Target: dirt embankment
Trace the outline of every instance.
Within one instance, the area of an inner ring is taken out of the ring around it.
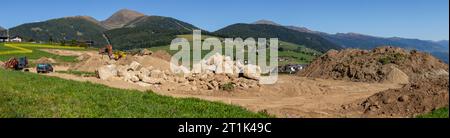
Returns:
[[[431,111],[434,109],[447,106],[449,101],[448,88],[449,66],[441,61],[428,54],[415,51],[407,51],[401,48],[387,47],[380,47],[371,51],[354,49],[348,49],[340,51],[330,51],[311,64],[308,68],[303,71],[298,73],[299,76],[329,79],[344,80],[349,80],[357,82],[386,83],[400,83],[405,85],[402,88],[386,90],[373,95],[366,99],[350,104],[342,106],[344,112],[352,112],[356,114],[362,114],[362,116],[377,117],[409,117]]]

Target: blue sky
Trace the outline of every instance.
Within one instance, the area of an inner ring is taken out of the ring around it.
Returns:
[[[438,40],[449,39],[449,0],[2,0],[0,7],[3,11],[8,11],[9,14],[0,14],[0,26],[8,28],[29,22],[43,21],[49,19],[67,16],[82,15],[88,15],[100,20],[104,20],[119,9],[126,8],[134,10],[150,15],[170,16],[195,25],[206,30],[213,31],[234,23],[249,23],[261,19],[265,19],[272,20],[278,23],[288,25],[303,26],[311,29],[330,33],[343,32],[353,32],[385,37],[396,37],[416,38],[428,40]]]

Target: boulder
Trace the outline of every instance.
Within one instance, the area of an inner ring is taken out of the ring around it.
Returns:
[[[137,82],[134,84],[136,84],[143,87],[147,87],[151,86],[151,84],[143,82]]]
[[[142,66],[141,64],[135,61],[134,61],[129,65],[129,69],[134,71],[138,71]]]
[[[139,76],[138,78],[135,74],[134,76],[131,76],[130,81],[135,82],[136,82],[140,81]]]
[[[129,82],[133,82],[133,77],[136,76],[135,72],[131,71],[128,71],[124,73],[123,76],[123,80]]]
[[[163,80],[159,78],[145,77],[146,78],[142,79],[143,82],[151,84],[160,84],[164,81]]]
[[[103,80],[107,80],[112,77],[117,75],[117,70],[115,65],[107,65],[102,67],[101,67],[96,71],[98,75],[99,78]]]
[[[258,80],[260,79],[261,71],[260,67],[255,65],[250,64],[245,66],[244,65],[243,72],[244,77],[251,79]]]
[[[126,66],[118,66],[117,69],[117,76],[122,77],[126,74],[124,73],[127,73],[127,69],[130,67]]]
[[[140,51],[140,55],[152,55],[153,52],[147,49],[144,49]]]
[[[148,68],[141,68],[139,71],[138,77],[140,77],[138,78],[142,80],[144,78],[149,76],[151,72]]]
[[[153,78],[165,78],[165,73],[159,70],[153,70],[150,72],[150,76]]]
[[[189,69],[183,66],[178,66],[174,67],[172,71],[174,72],[172,73],[179,74],[189,74],[190,73]]]

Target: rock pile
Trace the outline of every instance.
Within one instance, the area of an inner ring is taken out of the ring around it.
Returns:
[[[166,70],[162,70],[156,67],[150,66],[144,66],[140,63],[136,61],[132,61],[130,64],[124,65],[112,63],[109,65],[103,66],[97,69],[98,77],[103,80],[107,80],[115,78],[119,78],[127,82],[137,84],[143,86],[174,85],[174,84],[183,86],[187,86],[190,90],[195,91],[200,89],[207,90],[221,90],[225,85],[229,90],[229,87],[245,89],[259,87],[258,79],[260,78],[261,70],[259,66],[253,65],[245,65],[238,61],[233,61],[229,56],[223,56],[219,54],[215,54],[215,55],[194,65],[192,66],[198,70],[191,71],[183,66],[177,66],[175,65],[172,71]]]

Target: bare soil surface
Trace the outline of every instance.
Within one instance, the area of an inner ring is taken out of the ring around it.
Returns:
[[[158,94],[176,97],[192,97],[212,101],[217,101],[241,106],[256,112],[266,112],[274,115],[278,117],[340,117],[362,117],[362,114],[358,114],[353,112],[342,112],[342,105],[345,105],[361,101],[381,91],[403,87],[403,85],[394,83],[376,83],[354,82],[343,80],[320,79],[285,75],[280,75],[276,84],[268,85],[247,89],[238,89],[230,92],[210,90],[193,90],[189,87],[182,84],[174,83],[165,83],[161,85],[144,87],[136,84],[126,82],[118,78],[103,80],[93,77],[82,77],[68,74],[56,73],[45,74],[47,75],[77,81],[85,81],[123,89],[133,89],[142,91],[151,90]],[[77,51],[65,52],[65,50],[58,50],[56,54],[61,53],[74,55],[78,55],[83,58],[79,64],[66,67],[54,67],[58,70],[63,70],[74,69],[82,71],[92,71],[108,62],[95,52]],[[138,57],[129,56],[116,62],[120,64],[127,64],[134,60],[141,61],[144,66],[151,66],[165,70],[169,68],[167,61],[154,57],[149,56],[145,57]]]
[[[51,73],[46,75],[79,81],[86,81],[106,85],[112,87],[124,89],[134,89],[142,91],[151,90],[159,94],[177,97],[192,97],[212,101],[218,101],[230,104],[239,105],[256,112],[262,111],[281,117],[359,117],[352,114],[345,115],[339,112],[341,105],[351,103],[368,97],[378,92],[393,88],[398,88],[402,85],[394,84],[374,84],[355,82],[315,79],[301,77],[282,75],[279,79],[278,83],[271,85],[264,85],[259,88],[243,90],[237,90],[232,92],[205,90],[201,90],[193,91],[186,87],[180,86],[176,83],[172,84],[164,84],[158,87],[153,86],[145,87],[123,81],[119,79],[106,81],[91,77],[81,77],[73,75],[57,73]]]

